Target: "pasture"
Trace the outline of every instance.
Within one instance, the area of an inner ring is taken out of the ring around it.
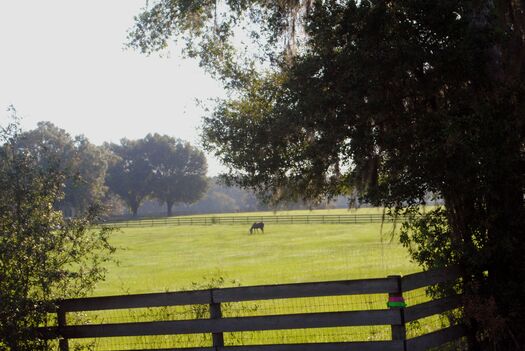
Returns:
[[[119,265],[109,264],[106,281],[97,287],[93,295],[105,295],[173,291],[206,285],[212,280],[224,278],[224,286],[303,282],[380,277],[392,274],[404,274],[418,271],[417,266],[409,261],[406,251],[392,235],[392,224],[367,223],[346,225],[334,224],[266,224],[265,233],[248,235],[249,225],[164,226],[134,228],[124,228],[112,234],[111,243],[118,248],[116,256]],[[350,213],[346,210],[287,211],[276,214],[327,214]],[[357,211],[363,211],[380,213],[379,209],[363,209]]]
[[[120,263],[109,265],[106,280],[97,287],[94,296],[117,295],[203,289],[214,287],[245,286],[385,277],[389,275],[404,275],[419,271],[418,267],[409,260],[406,249],[401,246],[393,232],[393,224],[368,223],[360,224],[265,224],[264,233],[248,234],[251,225],[207,225],[136,227],[124,228],[112,234],[111,243],[117,247],[116,258]],[[224,304],[222,316],[227,317],[381,309],[385,309],[386,294],[287,299]],[[391,340],[390,327],[386,326],[346,327],[255,332],[228,333],[225,337],[230,345]],[[190,306],[190,308],[151,308],[119,312],[115,311],[73,314],[68,317],[68,324],[86,320],[104,323],[120,323],[201,318],[209,318],[207,306]],[[194,347],[211,344],[211,334],[196,334],[191,336],[161,336],[104,338],[99,340],[87,339],[75,341],[72,345],[91,345],[94,350],[120,350],[128,348]],[[447,322],[436,316],[408,326],[407,333],[411,337],[437,330]],[[428,301],[422,288],[404,296],[409,305]],[[326,214],[336,214],[340,211],[322,211]],[[298,213],[287,211],[287,215]]]

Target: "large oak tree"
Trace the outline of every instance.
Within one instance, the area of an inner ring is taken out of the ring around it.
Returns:
[[[107,145],[108,149],[113,153],[114,157],[108,168],[106,180],[109,190],[120,197],[127,205],[134,217],[138,215],[138,209],[143,201],[151,194],[151,188],[150,183],[153,175],[152,167],[147,157],[143,142],[140,140],[134,140],[122,139],[119,144],[111,144]]]
[[[154,198],[167,205],[167,214],[171,215],[173,205],[177,203],[190,204],[200,199],[204,194],[207,188],[207,181],[206,177],[207,165],[204,153],[190,144],[165,135],[153,134],[148,134],[145,138],[136,140],[123,139],[120,144],[114,144],[108,145],[116,157],[108,170],[107,182],[110,190],[121,197],[126,203],[135,217],[141,204],[147,198]]]
[[[190,204],[196,202],[204,196],[208,186],[208,182],[206,177],[207,167],[206,159],[203,152],[190,144],[165,135],[153,134],[148,134],[144,139],[147,156],[152,168],[151,188],[152,196],[167,206],[166,207],[168,216],[172,216],[172,208],[174,204]]]
[[[405,224],[404,240],[414,256],[425,268],[459,263],[465,270],[466,315],[471,327],[471,347],[498,345],[503,349],[518,349],[525,344],[525,265],[522,257],[525,250],[525,216],[524,209],[525,5],[517,1],[402,0],[398,1],[305,1],[295,0],[186,1],[160,0],[137,17],[135,27],[130,33],[130,45],[148,53],[163,49],[171,38],[184,38],[188,55],[199,57],[203,65],[224,82],[230,93],[205,120],[204,135],[206,146],[230,166],[226,179],[271,195],[274,199],[299,198],[309,199],[358,192],[370,201],[400,211],[415,213],[427,194],[432,193],[444,199],[446,206]],[[261,51],[239,51],[234,36],[241,27],[248,28]]]

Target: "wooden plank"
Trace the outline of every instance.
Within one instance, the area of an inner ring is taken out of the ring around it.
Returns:
[[[386,293],[397,291],[396,280],[391,278],[380,278],[378,279],[371,279],[339,281],[316,283],[306,283],[244,287],[217,289],[213,290],[214,302],[229,302],[270,299],[344,295],[363,294]],[[145,294],[85,298],[64,300],[59,303],[64,312],[135,308],[169,306],[193,304],[209,304],[211,300],[210,290]]]
[[[400,324],[399,314],[392,310],[372,310],[368,311],[338,312],[285,315],[215,319],[208,319],[173,321],[129,323],[73,326],[68,326],[61,329],[62,336],[66,338],[83,338],[129,336],[162,335],[199,333],[211,333],[268,330],[295,329],[352,326],[379,325]]]
[[[322,343],[301,344],[267,345],[228,346],[215,348],[211,347],[191,348],[176,348],[132,350],[135,351],[403,351],[403,343],[396,341],[374,341],[370,342]]]
[[[410,322],[415,320],[433,315],[438,314],[460,307],[462,303],[461,295],[455,295],[457,296],[452,296],[412,306],[405,309],[405,321]]]
[[[197,347],[193,348],[172,348],[152,349],[132,349],[132,351],[217,351],[218,349],[214,347]],[[121,351],[130,351],[130,349],[125,349],[127,350],[118,350]]]
[[[430,270],[429,271],[412,274],[402,277],[402,285],[403,291],[407,291],[440,283],[448,281],[454,280],[460,277],[460,271],[459,267],[454,266],[446,268]]]
[[[232,223],[239,223],[248,224],[254,221],[263,221],[269,223],[327,223],[331,224],[340,223],[355,223],[386,222],[393,222],[392,218],[387,216],[383,219],[382,215],[378,214],[361,214],[357,215],[305,215],[271,216],[226,216],[222,217],[198,216],[194,216],[162,218],[144,219],[133,221],[118,220],[107,224],[114,226],[138,227],[162,225],[189,225],[213,223],[221,224]],[[402,220],[402,216],[397,219]]]
[[[323,343],[301,344],[273,345],[237,346],[218,348],[218,351],[403,351],[403,342],[395,341],[377,341],[373,342],[358,342],[336,343]]]
[[[324,296],[333,296],[363,294],[369,294],[397,292],[397,281],[393,278],[379,278],[377,279],[369,279],[355,280],[337,281],[317,283],[307,283],[274,285],[228,288],[214,290],[214,298],[216,302],[232,302],[256,300],[309,297]]]
[[[437,347],[451,341],[457,340],[464,336],[465,336],[465,328],[461,325],[456,325],[448,328],[407,340],[407,351],[422,351],[427,350],[431,348]]]
[[[43,340],[48,340],[60,338],[59,337],[58,327],[38,327],[40,328],[35,328],[36,337]]]
[[[209,304],[211,301],[211,290],[201,290],[199,291],[175,292],[115,296],[96,297],[64,300],[59,302],[61,309],[66,312],[79,311],[108,310],[115,309],[154,307],[170,306],[196,304]]]

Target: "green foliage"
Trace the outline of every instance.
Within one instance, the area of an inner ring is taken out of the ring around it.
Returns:
[[[104,149],[91,144],[88,139],[83,136],[72,137],[64,130],[57,127],[49,122],[39,122],[36,129],[25,132],[20,135],[19,144],[26,148],[39,160],[39,164],[45,167],[54,162],[58,162],[58,168],[62,171],[72,175],[65,180],[64,197],[55,205],[69,216],[87,211],[91,204],[101,202],[107,190],[105,183],[105,177],[107,168],[108,156]]]
[[[128,32],[128,46],[147,54],[166,49],[171,40],[182,39],[184,51],[188,56],[198,58],[202,67],[219,79],[228,87],[234,89],[242,89],[259,76],[258,67],[267,67],[266,62],[281,63],[286,59],[287,55],[275,50],[273,46],[285,47],[290,51],[299,43],[295,32],[299,32],[300,15],[310,8],[311,1],[281,0],[226,0],[222,1],[208,0],[195,1],[187,0],[159,0],[154,2],[135,18],[135,26]],[[244,44],[251,40],[252,45]],[[239,37],[240,32],[246,35]]]
[[[478,341],[486,342],[484,335],[496,336],[499,347],[512,350],[525,343],[524,323],[525,265],[520,264],[525,247],[524,174],[525,53],[525,14],[523,4],[513,1],[428,1],[406,0],[392,2],[376,1],[220,1],[227,15],[214,15],[215,4],[201,2],[195,7],[184,7],[185,1],[161,1],[137,19],[137,31],[131,33],[131,44],[152,51],[158,49],[151,35],[167,40],[173,36],[187,38],[190,46],[198,40],[209,42],[212,37],[206,29],[225,18],[228,23],[241,23],[247,14],[260,35],[267,39],[270,60],[263,66],[254,65],[256,56],[251,61],[235,60],[235,64],[244,65],[249,74],[240,75],[234,70],[224,70],[225,63],[233,57],[231,44],[224,50],[196,51],[204,65],[221,76],[232,93],[205,119],[204,134],[206,148],[216,153],[230,168],[226,178],[243,186],[254,188],[275,200],[291,198],[315,199],[342,194],[352,195],[358,192],[369,201],[398,210],[406,206],[415,210],[429,192],[445,200],[446,209],[408,227],[420,248],[412,252],[422,265],[444,263],[442,250],[431,250],[441,243],[450,243],[451,258],[465,269],[469,293],[495,302],[495,313],[505,321],[501,330],[478,334]],[[475,313],[472,325],[488,325]],[[288,50],[298,43],[294,56]],[[282,46],[277,39],[288,39]]]
[[[152,176],[152,167],[146,158],[143,144],[139,141],[133,141],[122,138],[120,145],[116,144],[112,144],[108,146],[115,156],[108,169],[106,181],[110,191],[120,196],[126,203],[135,217],[137,214],[138,208],[143,200],[151,193],[150,184]]]
[[[167,215],[170,216],[172,212],[172,206],[176,203],[180,203],[191,204],[202,198],[206,191],[208,186],[208,182],[206,176],[207,168],[206,159],[203,152],[192,146],[186,142],[178,141],[173,138],[156,134],[153,135],[149,134],[144,138],[144,145],[147,158],[151,164],[153,175],[151,179],[151,188],[152,196],[167,205]]]
[[[204,153],[189,144],[165,135],[153,134],[148,134],[145,138],[137,140],[122,139],[120,145],[112,144],[108,147],[116,156],[108,171],[107,183],[111,191],[121,197],[127,204],[135,217],[141,203],[148,197],[154,198],[167,205],[167,212],[170,216],[172,208],[175,203],[183,203],[190,204],[201,198],[206,191],[208,185],[206,177],[207,165]]]
[[[457,256],[462,251],[451,242],[451,237],[450,228],[448,224],[445,211],[441,206],[424,214],[413,210],[408,213],[409,219],[403,224],[400,231],[400,242],[407,247],[412,258],[427,270],[430,269],[454,265],[460,263]]]
[[[109,254],[114,250],[107,240],[111,230],[107,228],[93,230],[90,225],[99,218],[100,209],[96,207],[88,208],[84,215],[71,219],[65,219],[62,213],[52,206],[64,198],[64,185],[68,180],[67,175],[61,167],[62,163],[56,154],[42,150],[36,154],[26,147],[24,138],[15,119],[14,123],[0,129],[0,350],[48,350],[51,346],[37,339],[33,328],[46,325],[48,321],[48,312],[55,309],[54,303],[55,299],[83,296],[92,290],[99,281],[103,279],[105,271],[104,264],[109,260]],[[42,162],[41,156],[45,156],[46,162]]]

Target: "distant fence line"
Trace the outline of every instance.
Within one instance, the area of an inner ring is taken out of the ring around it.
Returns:
[[[241,287],[162,293],[86,298],[59,301],[57,327],[39,328],[42,339],[60,339],[60,351],[70,351],[69,340],[163,335],[204,333],[211,336],[211,345],[201,345],[192,348],[174,347],[163,350],[222,351],[314,351],[424,351],[461,338],[465,335],[462,325],[443,326],[438,330],[415,337],[407,337],[406,328],[408,323],[459,308],[462,302],[460,294],[409,306],[394,304],[382,309],[346,310],[342,305],[340,311],[313,313],[306,310],[291,314],[228,317],[223,315],[221,308],[224,304],[238,302],[369,294],[388,294],[388,301],[403,301],[403,293],[441,283],[458,279],[461,274],[456,267],[406,275],[383,278],[309,283]],[[389,339],[379,341],[310,343],[294,344],[250,344],[239,346],[225,344],[224,333],[254,331],[270,331],[298,329],[311,329],[348,326],[390,326]],[[66,314],[93,311],[137,309],[186,305],[200,305],[206,308],[207,314],[193,319],[140,321],[124,323],[99,323],[85,325],[67,322]],[[136,349],[136,344],[123,345],[122,351]]]
[[[255,222],[263,222],[266,224],[354,224],[377,223],[389,223],[405,219],[404,216],[393,217],[380,214],[346,214],[342,215],[278,215],[270,216],[266,215],[258,216],[199,216],[169,217],[161,218],[143,219],[120,221],[106,221],[106,225],[122,227],[143,227],[166,226],[189,225],[235,224],[251,224]]]

